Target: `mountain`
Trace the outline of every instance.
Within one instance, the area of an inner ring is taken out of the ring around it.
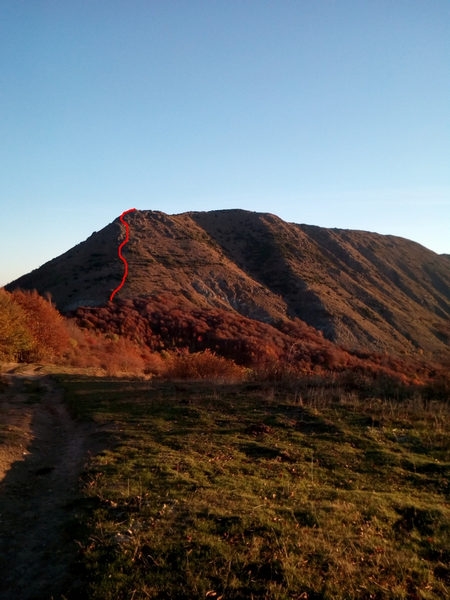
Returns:
[[[275,215],[237,210],[219,210],[208,212],[190,212],[174,215],[156,211],[134,211],[124,217],[129,225],[129,240],[122,250],[129,267],[128,280],[110,303],[109,296],[122,280],[124,266],[117,254],[119,244],[124,240],[125,232],[119,218],[62,255],[8,285],[6,289],[36,289],[42,294],[49,292],[60,311],[82,318],[102,310],[103,329],[110,313],[111,322],[120,318],[115,312],[124,307],[151,312],[152,303],[161,311],[182,307],[185,314],[219,313],[229,321],[252,322],[269,336],[269,327],[279,330],[291,323],[301,324],[325,340],[352,351],[448,360],[450,346],[450,256],[437,254],[412,241],[389,235],[284,222]]]

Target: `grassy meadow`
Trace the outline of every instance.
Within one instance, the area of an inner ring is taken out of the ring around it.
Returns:
[[[423,398],[416,393],[374,394],[353,391],[321,381],[305,380],[287,385],[261,383],[151,382],[59,375],[70,410],[79,421],[95,421],[109,438],[108,448],[92,458],[81,479],[82,495],[73,508],[73,519],[68,523],[67,536],[77,539],[79,556],[74,575],[77,596],[101,600],[176,599],[257,600],[445,599],[450,597],[450,404],[444,399]]]

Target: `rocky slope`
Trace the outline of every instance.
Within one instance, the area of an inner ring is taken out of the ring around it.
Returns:
[[[128,280],[113,301],[160,298],[165,294],[178,300],[185,310],[218,309],[269,324],[298,318],[321,332],[325,338],[345,348],[401,355],[430,357],[443,360],[448,357],[450,345],[450,256],[437,254],[412,241],[397,237],[365,232],[286,223],[272,214],[232,210],[219,210],[208,212],[192,212],[174,215],[153,211],[136,211],[125,216],[130,228],[130,239],[123,251],[129,265]],[[15,288],[36,289],[41,293],[50,292],[58,308],[64,313],[82,306],[107,306],[111,292],[121,281],[124,266],[117,256],[117,248],[124,236],[124,228],[117,219],[67,252],[6,286],[10,290]]]

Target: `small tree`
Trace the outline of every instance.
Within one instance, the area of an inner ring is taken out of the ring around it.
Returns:
[[[33,337],[27,325],[27,316],[25,310],[13,300],[13,296],[4,289],[0,289],[0,360],[13,361],[21,360],[33,348]]]
[[[49,300],[45,299],[38,294],[35,290],[31,291],[16,290],[12,294],[13,299],[23,310],[25,314],[25,323],[32,336],[33,343],[26,358],[29,360],[51,360],[60,355],[67,349],[69,342],[69,336],[66,325],[63,318]]]

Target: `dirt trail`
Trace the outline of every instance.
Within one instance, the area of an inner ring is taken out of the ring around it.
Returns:
[[[55,600],[68,597],[67,592],[77,587],[71,569],[77,554],[77,544],[69,532],[75,504],[79,500],[78,479],[89,454],[100,450],[101,439],[94,427],[74,422],[62,400],[62,394],[50,377],[33,372],[4,375],[0,395],[0,600]]]

